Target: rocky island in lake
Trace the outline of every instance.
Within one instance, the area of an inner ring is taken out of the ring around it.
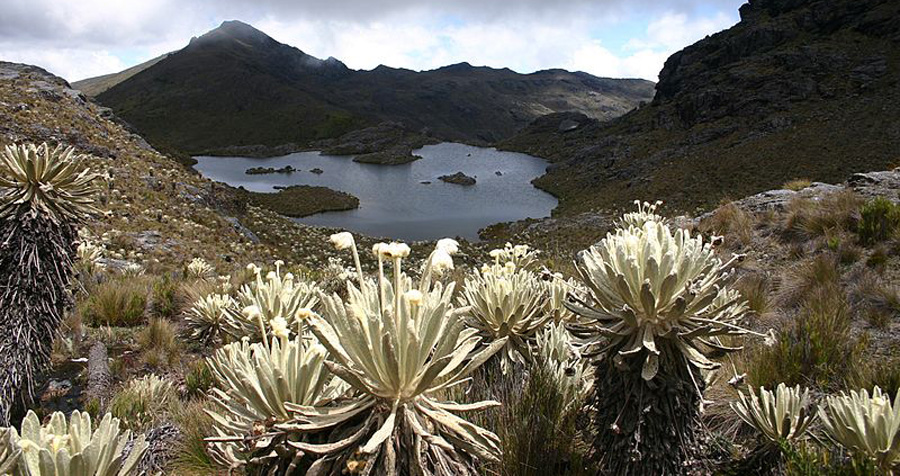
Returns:
[[[444,182],[466,186],[471,186],[476,184],[476,179],[461,172],[456,172],[455,174],[449,175],[443,175],[438,178]]]

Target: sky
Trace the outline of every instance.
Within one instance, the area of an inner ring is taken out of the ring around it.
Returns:
[[[190,39],[218,26],[222,21],[236,19],[251,24],[276,39],[320,58],[335,57],[354,69],[371,69],[381,64],[421,71],[464,61],[477,66],[506,67],[524,73],[551,68],[584,71],[598,76],[642,78],[655,81],[667,57],[685,46],[737,23],[740,0],[253,0],[0,0],[0,60],[36,64],[70,81],[116,72],[186,45]]]

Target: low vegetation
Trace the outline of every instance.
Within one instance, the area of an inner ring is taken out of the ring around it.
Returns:
[[[129,260],[130,238],[105,239],[87,230],[80,232],[72,283],[75,305],[54,346],[54,367],[61,368],[98,340],[108,345],[110,357],[110,401],[72,401],[73,407],[93,411],[104,423],[149,436],[172,424],[178,433],[170,451],[134,461],[125,453],[122,474],[137,474],[137,463],[154,460],[174,474],[277,474],[316,471],[332,474],[597,474],[678,474],[698,470],[724,473],[859,474],[894,471],[896,463],[896,397],[900,382],[893,331],[899,320],[897,234],[865,231],[884,207],[845,192],[815,200],[794,200],[782,211],[752,212],[729,203],[692,227],[659,215],[658,204],[643,203],[617,221],[615,230],[568,264],[556,253],[511,244],[483,253],[448,238],[414,249],[398,242],[363,246],[349,233],[332,234],[327,242],[352,265],[335,260],[322,270],[274,259],[270,267],[189,255],[177,263]],[[0,468],[17,468],[30,450],[7,428],[0,435]],[[59,397],[30,402],[29,428]]]

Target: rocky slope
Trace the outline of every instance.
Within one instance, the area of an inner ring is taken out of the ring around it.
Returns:
[[[700,41],[669,57],[661,73],[652,103],[606,124],[579,114],[556,114],[537,119],[521,134],[503,143],[502,147],[539,155],[557,163],[536,184],[561,197],[559,212],[574,213],[600,208],[621,207],[636,199],[665,199],[672,208],[687,211],[709,207],[724,199],[740,197],[773,188],[793,178],[838,182],[853,172],[882,169],[900,160],[900,124],[895,120],[900,101],[900,3],[890,0],[753,0],[741,7],[741,21],[731,28]]]
[[[188,46],[103,92],[97,99],[140,130],[152,144],[192,153],[229,151],[229,147],[266,146],[304,147],[316,140],[332,138],[386,121],[400,122],[411,131],[428,133],[439,138],[472,142],[490,142],[509,136],[538,116],[557,111],[581,111],[601,121],[620,115],[652,97],[652,83],[642,80],[601,79],[584,73],[550,70],[524,75],[509,70],[476,67],[463,63],[421,73],[382,66],[370,71],[351,70],[335,58],[322,60],[280,43],[248,25],[233,20],[191,42]]]

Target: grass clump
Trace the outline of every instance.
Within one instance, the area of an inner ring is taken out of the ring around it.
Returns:
[[[142,352],[142,357],[145,364],[152,368],[161,368],[174,365],[179,360],[180,346],[177,340],[176,332],[173,324],[165,319],[159,318],[152,318],[146,328],[142,329],[137,336],[137,342]]]
[[[785,182],[782,186],[782,188],[787,190],[798,191],[804,189],[808,187],[812,184],[811,180],[807,178],[798,178]]]
[[[760,346],[751,356],[747,371],[752,387],[764,386],[771,388],[782,382],[789,386],[800,385],[828,389],[840,388],[853,378],[861,362],[861,353],[865,345],[864,341],[855,339],[851,335],[851,318],[844,294],[837,287],[822,287],[812,292],[802,305],[796,317],[782,328],[776,341],[770,346]]]
[[[171,383],[153,374],[129,381],[110,401],[109,411],[123,422],[127,428],[137,431],[146,431],[160,421],[165,418],[168,413],[168,408],[173,402],[177,402],[177,396]]]
[[[135,277],[123,277],[116,279],[112,279],[101,284],[81,303],[80,312],[84,323],[93,326],[129,327],[138,325],[143,322],[148,300],[148,291],[146,282],[143,278]]]
[[[806,300],[815,290],[822,288],[833,289],[839,287],[840,271],[837,258],[832,253],[821,253],[810,259],[802,262],[785,272],[782,278],[779,293],[779,300],[785,307],[794,307]]]
[[[153,315],[157,317],[172,318],[178,313],[179,308],[177,298],[178,284],[172,280],[169,276],[166,275],[161,278],[156,280],[152,283],[150,297],[150,309]]]
[[[710,216],[705,219],[700,223],[699,230],[705,234],[715,234],[725,236],[725,243],[729,245],[737,243],[743,246],[749,245],[752,241],[755,222],[754,217],[743,210],[732,202],[720,207]]]
[[[859,211],[860,219],[857,231],[862,244],[869,245],[888,240],[896,235],[898,229],[900,229],[900,206],[883,197],[878,197],[867,202],[861,206]]]
[[[215,380],[211,371],[205,360],[199,360],[190,364],[184,375],[184,380],[187,396],[192,397],[205,395],[214,384]]]
[[[788,234],[808,239],[827,237],[839,231],[852,231],[856,229],[859,219],[859,208],[863,200],[852,191],[846,190],[827,195],[817,200],[801,197],[795,198],[789,202],[786,208],[786,215],[783,228]]]

